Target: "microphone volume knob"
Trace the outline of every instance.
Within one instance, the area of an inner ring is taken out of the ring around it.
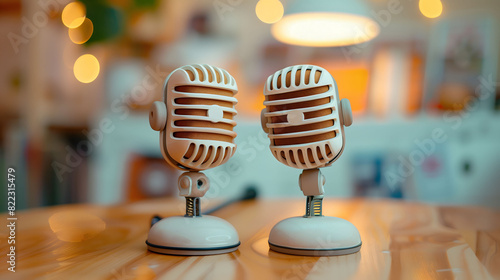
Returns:
[[[342,99],[340,102],[340,106],[342,121],[343,125],[347,127],[351,125],[353,122],[353,117],[350,103],[348,99]]]
[[[262,128],[265,133],[269,134],[270,131],[268,127],[267,126],[267,117],[265,117],[266,109],[264,109],[266,108],[262,109],[260,118],[261,122],[261,124]]]
[[[160,131],[164,129],[166,125],[167,117],[167,111],[166,106],[164,102],[156,101],[152,104],[151,110],[150,108],[149,119],[150,125],[154,131]]]

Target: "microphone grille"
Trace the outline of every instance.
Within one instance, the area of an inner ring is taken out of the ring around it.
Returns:
[[[322,68],[310,65],[299,65],[286,68],[277,72],[269,77],[264,90],[266,111],[263,116],[267,118],[268,135],[271,141],[271,150],[276,159],[289,166],[302,169],[307,169],[325,166],[333,161],[342,147],[342,128],[339,121],[336,87],[330,74]]]
[[[165,95],[168,113],[167,134],[168,141],[167,150],[170,157],[182,167],[193,170],[202,170],[215,167],[226,162],[234,154],[236,147],[234,140],[236,133],[232,130],[236,124],[234,117],[237,113],[235,107],[237,100],[234,96],[237,91],[236,83],[233,77],[225,70],[208,65],[193,64],[182,67],[170,75],[166,88]]]

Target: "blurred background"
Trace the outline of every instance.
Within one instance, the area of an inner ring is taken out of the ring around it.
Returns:
[[[322,170],[327,180],[326,197],[378,197],[446,204],[468,204],[500,208],[500,76],[498,72],[500,2],[493,0],[413,0],[302,1],[274,0],[249,1],[237,0],[84,0],[77,2],[62,0],[0,0],[0,162],[3,190],[1,196],[6,197],[7,167],[16,168],[17,208],[26,208],[69,203],[113,204],[164,196],[177,196],[177,178],[180,172],[168,166],[161,156],[158,133],[149,127],[148,111],[152,101],[161,100],[163,82],[171,71],[186,64],[205,63],[223,68],[233,75],[238,83],[237,152],[228,163],[205,172],[212,181],[207,199],[233,197],[249,186],[255,186],[264,198],[304,197],[297,184],[300,171],[281,164],[270,154],[268,138],[259,126],[263,99],[262,90],[267,77],[283,67],[299,64],[315,64],[328,70],[336,80],[341,98],[349,98],[354,112],[354,124],[345,129],[346,145],[342,157],[331,166]],[[309,12],[331,13],[333,24],[314,16],[329,32],[318,32]],[[302,15],[311,21],[300,27],[291,15]],[[6,199],[0,199],[1,210],[6,209]]]

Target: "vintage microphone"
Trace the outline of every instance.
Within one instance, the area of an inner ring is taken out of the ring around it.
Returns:
[[[235,152],[236,148],[234,141],[236,134],[233,129],[236,124],[234,120],[237,88],[235,80],[226,70],[208,65],[193,64],[181,67],[173,71],[166,80],[164,87],[164,102],[153,102],[149,117],[151,127],[160,132],[160,146],[164,159],[171,165],[186,172],[179,177],[178,184],[180,195],[186,197],[186,215],[160,219],[151,228],[146,242],[149,250],[158,253],[180,255],[208,255],[232,252],[236,250],[240,244],[238,234],[232,225],[223,219],[200,214],[200,198],[209,190],[209,179],[199,171],[216,167],[228,161]]]
[[[265,106],[261,114],[262,127],[270,139],[270,149],[275,158],[285,165],[304,170],[299,178],[299,184],[302,191],[307,198],[305,215],[301,217],[294,217],[283,220],[274,226],[270,233],[269,240],[270,249],[286,254],[320,256],[339,255],[354,253],[360,251],[361,241],[359,233],[355,226],[346,220],[322,215],[322,203],[324,191],[325,178],[318,168],[329,166],[341,155],[344,148],[344,126],[352,125],[352,114],[350,104],[347,99],[339,100],[338,92],[336,83],[332,76],[323,68],[311,65],[296,65],[278,71],[269,77],[264,88]]]

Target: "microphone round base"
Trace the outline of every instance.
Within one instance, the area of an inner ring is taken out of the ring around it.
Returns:
[[[161,254],[194,256],[199,255],[210,255],[227,253],[235,251],[240,244],[238,234],[232,225],[228,222],[220,218],[206,215],[193,217],[176,216],[163,219],[154,224],[151,228],[146,243],[150,251]]]
[[[359,251],[361,247],[361,245],[351,248],[340,249],[324,250],[313,250],[301,249],[282,247],[274,245],[270,243],[269,244],[270,249],[276,252],[292,255],[309,256],[337,256],[351,254],[355,253]]]
[[[160,246],[152,245],[148,244],[148,250],[156,253],[169,255],[188,256],[196,256],[213,255],[229,253],[237,250],[240,243],[239,243],[232,247],[224,249],[217,249],[209,250],[205,249],[201,250],[194,250],[190,248],[167,248]]]
[[[294,255],[311,256],[335,256],[355,253],[360,250],[362,242],[358,231],[354,225],[348,221],[337,217],[317,216],[311,217],[294,217],[283,220],[274,226],[269,236],[269,245],[271,250],[281,253]]]

